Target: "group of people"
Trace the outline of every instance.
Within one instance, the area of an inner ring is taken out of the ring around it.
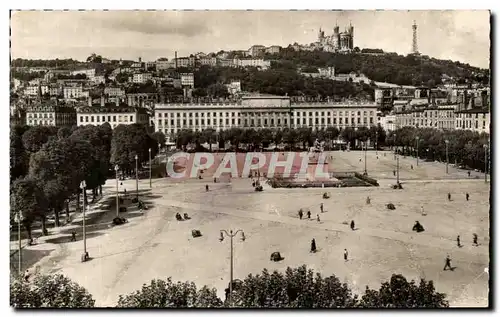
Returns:
[[[312,253],[316,253],[317,251],[317,247],[316,242],[314,237],[311,241],[311,245],[310,252]],[[348,262],[348,253],[347,249],[344,249],[344,254],[343,252],[344,260],[344,261]]]

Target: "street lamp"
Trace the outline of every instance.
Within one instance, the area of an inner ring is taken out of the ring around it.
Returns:
[[[136,171],[135,169],[136,175],[136,198],[138,202],[138,196],[139,198],[138,191],[138,156],[136,153],[135,157],[136,169],[135,167]]]
[[[84,262],[88,261],[89,257],[89,255],[87,251],[86,242],[86,216],[85,201],[85,197],[86,183],[87,182],[83,181],[80,184],[80,188],[81,188],[84,194],[83,203],[83,225],[82,223],[83,229],[83,253],[81,257],[81,261]]]
[[[487,166],[488,158],[488,144],[484,144],[483,146],[485,151],[485,168],[484,173],[485,179],[485,183],[487,183],[487,170],[488,164]]]
[[[448,174],[448,166],[449,162],[448,155],[448,148],[449,140],[447,139],[445,140],[446,148],[446,174]]]
[[[241,237],[242,241],[245,241],[245,236],[243,231],[241,230],[237,230],[237,231],[233,233],[233,230],[230,230],[229,233],[225,230],[221,230],[220,232],[220,236],[219,240],[221,243],[224,239],[224,232],[226,236],[230,237],[230,277],[229,290],[229,294],[228,298],[229,300],[229,304],[231,304],[232,297],[233,279],[233,239],[240,231],[241,233]]]
[[[116,164],[114,169],[115,169],[116,181],[116,216],[119,217],[119,192],[118,183],[119,185],[118,178],[118,172],[119,168]]]
[[[399,184],[399,156],[396,157],[397,165],[396,173],[397,175],[397,184]]]
[[[377,129],[376,134],[375,143],[376,155],[378,155],[378,131]]]
[[[152,188],[152,174],[151,157],[151,148],[149,148],[149,180],[150,188]]]
[[[416,164],[418,167],[419,163],[419,143],[420,139],[419,136],[416,136],[416,156],[417,162]]]
[[[23,216],[21,212],[18,211],[15,215],[15,222],[19,223],[18,224],[18,253],[19,251],[18,258],[18,271],[20,277],[22,273],[22,248],[21,229],[21,224],[23,220]]]
[[[366,177],[367,173],[367,143],[365,140],[364,144],[365,150],[364,166],[364,174]]]
[[[394,133],[394,159],[396,159],[397,152],[396,141],[396,133]]]

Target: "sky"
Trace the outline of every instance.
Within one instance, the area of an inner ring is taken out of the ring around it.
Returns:
[[[478,67],[489,68],[490,50],[490,12],[484,11],[23,11],[11,12],[11,57],[38,59],[70,58],[84,60],[93,53],[112,59],[123,59],[153,61],[160,57],[173,58],[176,50],[179,57],[200,52],[208,53],[223,50],[244,50],[255,44],[288,46],[293,43],[307,44],[316,41],[319,28],[324,29],[327,36],[333,33],[333,27],[338,24],[341,31],[351,23],[354,28],[354,45],[363,48],[377,48],[406,55],[410,52],[412,44],[412,26],[414,19],[418,26],[418,48],[421,53],[436,58],[463,62]]]

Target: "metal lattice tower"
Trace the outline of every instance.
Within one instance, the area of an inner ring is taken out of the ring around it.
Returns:
[[[419,52],[418,53],[417,35],[417,25],[415,20],[414,23],[412,26],[413,33],[412,48],[412,53],[414,54],[418,54]]]

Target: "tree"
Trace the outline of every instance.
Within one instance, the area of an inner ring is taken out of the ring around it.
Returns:
[[[33,153],[37,152],[43,145],[49,141],[50,137],[57,134],[57,128],[53,127],[41,126],[33,126],[23,134],[22,137],[24,147],[28,152]]]
[[[128,295],[120,295],[117,307],[124,308],[207,308],[222,307],[222,302],[217,296],[215,289],[210,289],[205,286],[198,291],[196,285],[191,282],[181,282],[173,283],[170,277],[166,280],[152,280],[149,285],[144,284],[141,290],[136,291]]]
[[[42,190],[33,179],[24,177],[16,180],[11,189],[11,205],[10,216],[11,222],[14,218],[16,213],[19,213],[22,217],[22,223],[27,231],[30,241],[32,237],[31,232],[31,227],[34,221],[38,218],[44,218],[46,211],[47,202],[43,194]]]
[[[157,145],[149,136],[145,127],[139,124],[134,124],[130,125],[118,125],[113,131],[113,136],[111,142],[111,160],[112,164],[117,164],[121,170],[130,175],[131,171],[135,169],[135,157],[137,154],[139,166],[148,159],[149,153],[148,154],[149,148],[156,149]]]
[[[236,287],[233,289],[232,300],[233,305],[237,307],[282,308],[338,308],[355,307],[357,300],[357,296],[353,295],[346,283],[342,284],[334,275],[324,278],[318,273],[316,274],[304,265],[297,268],[287,268],[284,274],[277,271],[270,273],[265,268],[261,274],[254,275],[250,274]]]
[[[90,308],[94,307],[95,301],[86,289],[60,274],[52,275],[40,275],[36,274],[32,282],[28,282],[23,279],[11,279],[10,286],[10,305],[16,308]]]
[[[427,282],[422,278],[418,286],[414,280],[408,282],[406,278],[399,274],[393,274],[389,282],[384,282],[378,291],[372,290],[367,287],[365,293],[360,300],[359,307],[368,308],[440,308],[449,307],[448,301],[445,300],[446,295],[442,293],[436,292],[434,285],[432,281]]]
[[[14,126],[10,131],[10,180],[11,182],[20,177],[22,177],[27,174],[28,170],[29,158],[29,154],[24,147],[22,139],[22,134],[26,131],[26,127],[20,126]]]

